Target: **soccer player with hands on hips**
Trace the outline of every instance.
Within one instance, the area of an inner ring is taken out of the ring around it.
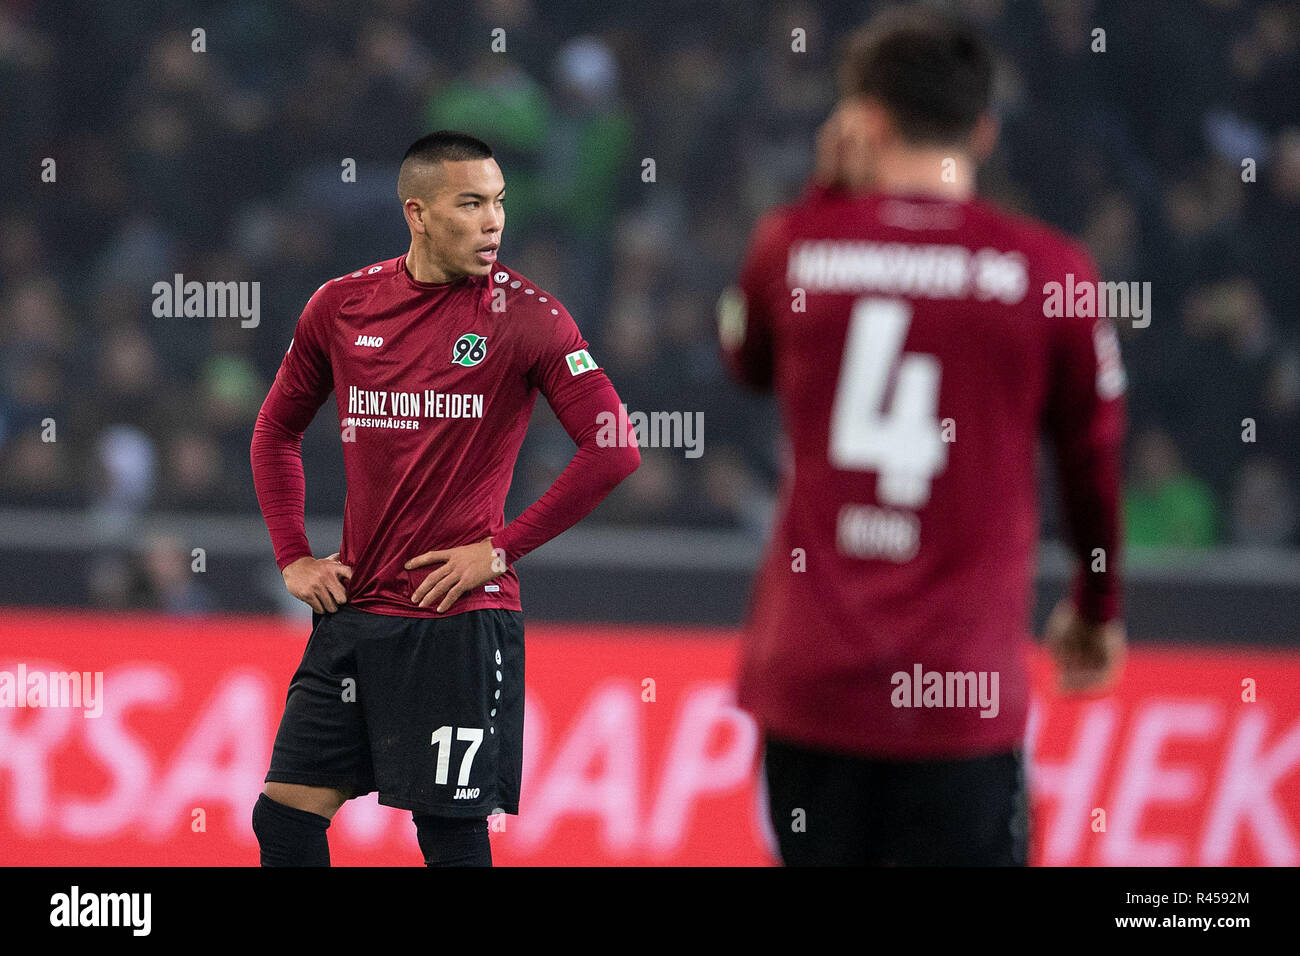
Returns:
[[[264,866],[327,866],[329,821],[346,799],[377,791],[379,803],[411,811],[424,861],[436,865],[492,865],[486,818],[518,811],[523,739],[524,677],[523,619],[515,561],[581,520],[641,462],[634,432],[616,442],[598,441],[602,422],[619,421],[619,397],[562,303],[497,259],[504,225],[505,180],[488,144],[464,133],[438,130],[413,143],[401,163],[397,186],[411,240],[407,253],[326,281],[309,299],[255,426],[250,455],[258,499],[288,591],[312,607],[314,624],[302,661],[292,678],[263,790],[251,818]],[[337,552],[315,559],[305,533],[301,436],[331,392],[335,397],[347,484],[342,540]],[[573,459],[541,498],[508,524],[502,512],[511,476],[539,390],[577,446]]]

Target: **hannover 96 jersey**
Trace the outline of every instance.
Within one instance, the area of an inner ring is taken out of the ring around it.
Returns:
[[[954,202],[917,196],[851,195],[812,187],[798,203],[770,213],[757,227],[739,283],[719,304],[723,356],[737,379],[775,392],[791,454],[782,489],[780,519],[754,588],[740,675],[739,700],[768,733],[808,746],[886,759],[961,756],[1012,749],[1023,740],[1029,693],[1025,653],[1037,531],[1036,456],[1040,431],[1048,431],[1056,450],[1068,526],[1083,567],[1074,592],[1083,615],[1098,621],[1118,615],[1118,489],[1125,381],[1113,326],[1082,291],[1098,279],[1088,255],[1048,227],[1006,214],[980,201]]]
[[[498,263],[490,275],[437,284],[416,281],[405,268],[404,255],[324,283],[308,302],[259,418],[251,451],[257,492],[281,568],[311,552],[304,530],[300,436],[330,392],[334,391],[348,490],[339,560],[354,570],[347,584],[348,604],[366,611],[420,617],[440,617],[436,609],[413,606],[410,595],[437,565],[406,571],[404,562],[426,551],[470,544],[491,535],[509,563],[577,520],[640,461],[635,447],[596,448],[599,408],[616,414],[618,398],[564,306],[524,277]],[[504,529],[503,508],[516,459],[539,389],[580,448],[578,456],[544,498]],[[521,610],[518,582],[514,569],[463,596],[446,614],[491,607]]]

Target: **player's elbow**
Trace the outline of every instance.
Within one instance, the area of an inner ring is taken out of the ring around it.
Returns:
[[[301,421],[301,417],[281,394],[273,387],[272,391],[259,409],[253,429],[252,443],[295,443],[301,438],[306,426]]]
[[[286,430],[275,422],[264,407],[259,411],[254,424],[250,444],[250,451],[255,457],[260,449],[284,439]]]
[[[259,411],[253,427],[250,443],[250,455],[255,465],[260,451],[265,445],[270,435],[269,424],[264,409]]]
[[[249,457],[255,479],[268,467],[268,463],[274,463],[283,456],[300,454],[302,433],[288,427],[267,410],[265,406],[259,412],[253,430],[249,448]]]
[[[594,458],[588,458],[593,482],[599,486],[598,492],[601,498],[607,495],[619,484],[634,472],[640,465],[641,453],[630,433],[627,442],[605,446],[599,445],[590,446],[590,450],[595,453]]]
[[[629,442],[623,447],[615,447],[604,450],[610,454],[609,472],[613,480],[610,487],[616,486],[636,471],[641,462],[641,456],[638,446],[633,442]]]
[[[641,462],[641,455],[639,449],[636,445],[632,445],[627,449],[626,462],[626,470],[620,479],[620,481],[631,475],[639,466]]]

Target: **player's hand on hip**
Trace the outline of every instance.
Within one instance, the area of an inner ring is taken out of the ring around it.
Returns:
[[[449,549],[428,551],[406,562],[405,569],[411,570],[436,564],[441,565],[428,575],[412,596],[412,602],[421,607],[436,607],[439,612],[445,612],[463,595],[505,573],[507,568],[503,552],[493,548],[490,537],[472,544]]]
[[[287,590],[296,598],[311,606],[316,613],[333,613],[348,600],[344,582],[352,576],[352,569],[338,561],[338,551],[323,560],[308,556],[297,559],[282,570]]]
[[[1123,668],[1126,646],[1125,628],[1122,621],[1116,620],[1102,623],[1092,622],[1081,617],[1072,602],[1067,599],[1058,603],[1048,619],[1045,630],[1045,644],[1057,665],[1059,689],[1066,693],[1086,693],[1106,690],[1117,680]]]

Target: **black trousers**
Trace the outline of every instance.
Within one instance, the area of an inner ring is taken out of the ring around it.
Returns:
[[[809,749],[768,735],[765,739],[765,771],[770,815],[783,863],[792,866],[1025,866],[1028,835],[1028,811],[1023,755],[1018,751],[964,759],[917,761],[876,760]]]

